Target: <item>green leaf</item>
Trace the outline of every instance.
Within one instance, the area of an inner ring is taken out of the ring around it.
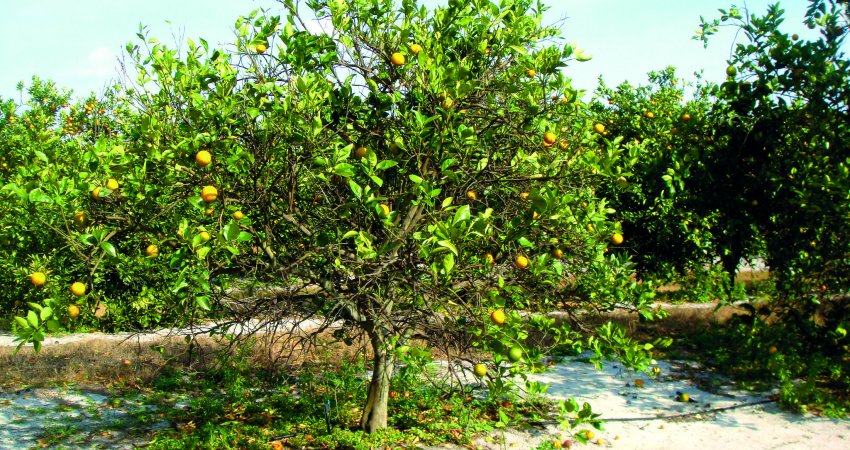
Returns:
[[[532,248],[535,246],[534,245],[531,241],[524,237],[520,237],[517,241],[518,242],[520,246],[527,248]]]
[[[231,220],[228,224],[224,226],[222,231],[226,241],[232,241],[237,239],[240,233],[240,228],[238,224],[235,220]]]
[[[60,329],[60,325],[58,321],[56,320],[48,320],[46,323],[46,327],[48,331],[53,332],[58,332]]]
[[[417,185],[422,183],[423,181],[424,180],[420,177],[416,175],[412,174],[410,174],[409,177],[410,180]]]
[[[356,199],[360,200],[362,196],[363,190],[354,180],[349,178],[348,181],[349,186]]]
[[[253,235],[250,233],[242,231],[243,232],[240,232],[237,238],[237,241],[242,242],[250,241],[253,239]]]
[[[437,245],[446,248],[450,251],[456,256],[460,256],[458,250],[455,245],[451,242],[447,240],[441,240],[437,242]]]
[[[14,318],[16,322],[20,328],[26,329],[30,328],[30,326],[26,319],[22,318],[24,317],[15,316],[15,318]]]
[[[37,188],[30,191],[28,198],[31,203],[52,203],[52,199],[46,193],[42,192],[40,188]]]
[[[101,242],[100,244],[100,248],[102,249],[108,254],[112,257],[117,257],[117,251],[114,245],[108,242]]]
[[[37,328],[39,324],[38,316],[37,316],[35,311],[29,310],[27,316],[27,321],[29,324],[31,328]]]
[[[464,205],[459,208],[454,217],[453,222],[455,225],[461,222],[464,222],[469,220],[471,216],[470,208],[469,205]]]
[[[443,264],[446,274],[449,274],[452,270],[455,264],[455,259],[453,254],[452,253],[448,253],[444,255],[443,260]]]
[[[312,132],[314,137],[319,135],[322,132],[323,128],[321,117],[317,114],[314,118],[312,124]]]
[[[87,245],[93,246],[98,244],[98,240],[94,235],[90,234],[85,234],[80,236],[80,238],[81,242]]]
[[[353,165],[346,163],[340,163],[335,166],[333,170],[335,174],[344,177],[349,178],[354,176],[355,172],[355,168]]]
[[[43,321],[45,321],[52,316],[53,312],[52,308],[50,307],[44,307],[41,311],[39,315],[40,319]]]
[[[446,197],[442,202],[441,207],[444,209],[448,207],[452,204],[453,200],[453,197]]]
[[[379,162],[376,167],[376,170],[385,170],[389,168],[394,167],[398,165],[398,162],[391,160],[386,160]]]
[[[211,306],[209,298],[206,296],[199,296],[195,298],[197,306],[203,310],[207,311],[211,311]]]

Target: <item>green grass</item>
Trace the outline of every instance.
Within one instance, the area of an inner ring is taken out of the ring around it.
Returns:
[[[798,412],[812,412],[831,417],[848,418],[850,411],[850,351],[826,336],[828,331],[817,327],[808,322],[797,323],[790,321],[768,324],[758,318],[752,320],[738,319],[676,338],[666,357],[677,359],[694,359],[735,380],[740,387],[756,391],[765,391],[775,388],[779,390],[778,400],[783,406]]]
[[[394,378],[389,406],[389,428],[379,433],[367,434],[358,429],[361,407],[365,401],[367,382],[363,360],[348,359],[340,363],[305,367],[284,376],[259,370],[238,359],[234,362],[203,373],[191,374],[180,371],[166,373],[154,383],[155,389],[150,395],[157,402],[177,393],[191,393],[192,399],[185,411],[172,410],[167,418],[178,424],[176,428],[156,432],[149,447],[153,449],[203,448],[268,448],[271,441],[280,441],[285,448],[318,448],[363,449],[446,443],[470,445],[475,434],[493,429],[501,411],[513,418],[528,417],[544,406],[505,401],[494,402],[481,399],[473,395],[470,389],[448,390],[423,381],[416,370],[401,370]],[[325,420],[324,404],[330,401],[330,433]]]

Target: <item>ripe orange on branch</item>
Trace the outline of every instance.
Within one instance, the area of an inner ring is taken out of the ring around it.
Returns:
[[[73,295],[77,296],[81,296],[85,294],[86,292],[86,286],[84,283],[80,282],[73,282],[70,288]]]
[[[71,319],[73,319],[77,318],[80,314],[80,310],[78,306],[73,304],[68,306],[68,314]]]
[[[505,323],[506,321],[506,316],[505,312],[501,309],[497,309],[492,312],[490,316],[492,321],[497,325],[501,325]]]
[[[614,233],[611,237],[611,242],[615,245],[619,245],[623,243],[624,239],[623,235],[619,233]]]
[[[366,147],[362,146],[358,146],[354,151],[354,156],[359,159],[360,159],[364,158],[367,154],[368,151]]]
[[[421,51],[422,50],[422,46],[418,44],[414,43],[409,46],[409,49],[410,53],[414,55],[418,55]]]
[[[211,159],[212,157],[210,152],[206,150],[202,150],[197,152],[195,156],[195,160],[198,165],[202,167],[205,167],[211,163]]]
[[[604,125],[600,123],[596,123],[595,125],[594,123],[594,131],[599,134],[603,134],[605,131],[605,127]]]
[[[148,257],[154,257],[158,256],[158,246],[154,244],[150,244],[152,245],[148,245],[145,252]]]
[[[119,187],[119,182],[115,179],[110,177],[107,181],[106,186],[108,189],[113,190],[113,191],[118,189]]]
[[[85,212],[83,211],[77,211],[75,213],[73,221],[76,226],[80,227],[84,226],[87,220],[87,216]]]
[[[218,193],[217,189],[213,185],[208,185],[203,187],[201,192],[201,196],[204,201],[209,203],[214,201],[217,199]]]
[[[400,52],[396,52],[391,55],[391,61],[394,66],[400,66],[404,64],[405,63],[405,59],[404,55]]]
[[[480,378],[484,377],[487,373],[487,368],[485,364],[481,363],[478,363],[473,366],[473,371],[476,376]]]
[[[34,286],[41,286],[45,284],[46,280],[46,275],[42,272],[38,271],[40,272],[35,272],[30,275],[30,280]]]
[[[553,145],[556,142],[557,138],[556,134],[552,132],[546,132],[543,137],[544,143],[545,144],[549,146]]]
[[[515,267],[519,269],[525,269],[529,266],[530,262],[528,258],[523,255],[519,255],[515,257],[514,263]]]

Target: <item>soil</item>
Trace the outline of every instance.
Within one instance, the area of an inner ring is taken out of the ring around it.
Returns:
[[[750,392],[737,389],[733,382],[692,361],[682,360],[660,361],[661,374],[655,378],[637,375],[615,362],[608,362],[599,370],[582,358],[573,358],[558,363],[534,379],[551,385],[545,395],[553,399],[576,398],[580,403],[587,402],[605,420],[604,431],[595,431],[596,436],[588,448],[643,449],[689,449],[769,448],[830,450],[850,448],[850,421],[784,412],[774,403],[775,392]],[[159,362],[149,354],[149,346],[166,336],[180,336],[182,331],[141,335],[75,335],[49,338],[39,356],[24,347],[18,355],[10,354],[15,345],[11,336],[0,336],[0,362],[6,372],[19,371],[18,377],[8,376],[0,393],[0,449],[43,448],[55,447],[81,449],[127,449],[144,446],[153,431],[179,425],[166,422],[164,408],[182,408],[185,404],[171,402],[163,406],[143,403],[132,395],[110,393],[102,388],[106,381],[137,376],[144,367],[153,367],[147,375],[152,377]],[[570,432],[553,423],[516,424],[505,431],[480,436],[475,444],[482,449],[532,449],[547,441],[572,439]],[[711,326],[747,311],[733,306],[719,309],[714,305],[663,306],[671,313],[670,323],[688,327]],[[21,382],[39,361],[45,365],[37,370],[56,374],[52,386],[35,388]],[[638,319],[630,313],[617,312],[612,317],[632,327],[637,327]],[[55,381],[70,379],[91,383],[71,385]],[[687,393],[692,401],[682,402],[677,393]],[[91,354],[91,360],[80,360],[80,354]],[[85,367],[100,364],[97,370]]]

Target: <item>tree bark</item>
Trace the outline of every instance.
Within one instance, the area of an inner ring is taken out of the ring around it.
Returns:
[[[382,332],[369,332],[370,339],[374,354],[373,359],[373,372],[366,403],[360,423],[361,428],[366,432],[371,433],[387,427],[388,413],[387,405],[389,396],[390,381],[392,377],[394,368],[394,357],[383,337]]]

